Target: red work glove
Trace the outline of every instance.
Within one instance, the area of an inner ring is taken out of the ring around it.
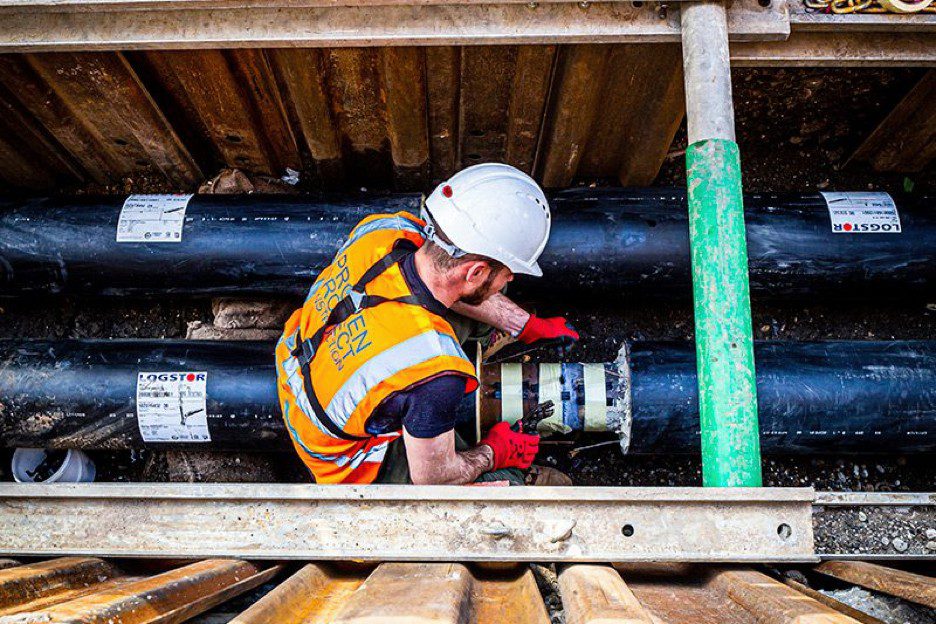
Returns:
[[[539,341],[548,340],[570,343],[579,340],[579,333],[562,317],[541,318],[531,314],[527,322],[518,337],[520,341],[526,344],[532,344]]]
[[[494,460],[493,470],[512,467],[526,469],[532,464],[539,447],[539,436],[534,434],[525,434],[512,431],[508,422],[499,422],[490,429],[486,437],[480,441],[480,444],[489,446],[493,450]]]

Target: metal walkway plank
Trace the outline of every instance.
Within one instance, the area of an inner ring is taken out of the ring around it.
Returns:
[[[812,489],[732,488],[479,488],[444,486],[343,486],[138,484],[0,485],[0,551],[4,554],[60,555],[67,554],[162,557],[240,557],[258,559],[409,561],[815,561],[811,517]]]

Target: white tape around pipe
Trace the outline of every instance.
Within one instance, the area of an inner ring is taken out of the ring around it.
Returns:
[[[501,364],[501,420],[513,424],[523,417],[522,365],[517,363]]]
[[[607,396],[605,384],[605,369],[603,363],[583,364],[585,402],[584,411],[584,431],[607,431],[606,411],[607,405]]]

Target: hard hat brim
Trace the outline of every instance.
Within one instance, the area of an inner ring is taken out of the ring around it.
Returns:
[[[543,274],[538,262],[535,262],[529,266],[518,265],[513,266],[507,265],[513,274],[518,274],[529,275],[535,277],[542,277]]]

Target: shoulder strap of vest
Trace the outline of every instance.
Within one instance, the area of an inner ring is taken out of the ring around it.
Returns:
[[[341,323],[359,311],[389,302],[394,302],[422,306],[422,302],[416,297],[411,295],[394,298],[366,294],[363,288],[392,266],[417,249],[417,245],[406,239],[400,239],[389,252],[371,266],[352,287],[348,294],[334,307],[323,325],[309,338],[302,340],[299,328],[296,332],[296,347],[291,354],[298,359],[303,377],[304,388],[312,408],[321,423],[337,438],[353,441],[368,438],[349,434],[335,424],[327,414],[318,399],[311,382],[310,365],[328,330]]]

